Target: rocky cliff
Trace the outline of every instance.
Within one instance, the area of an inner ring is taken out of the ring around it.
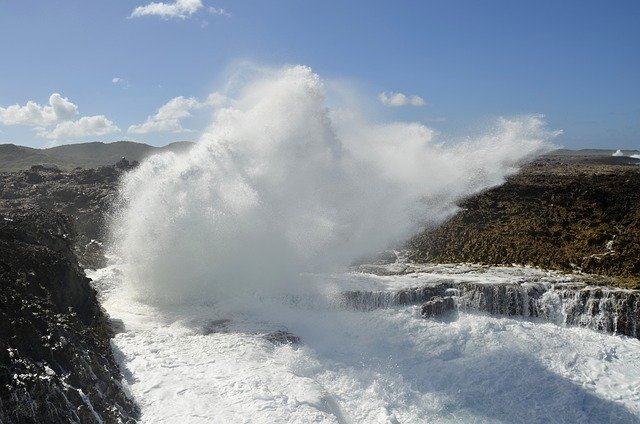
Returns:
[[[519,278],[514,281],[497,283],[493,282],[480,283],[476,281],[464,281],[464,278],[446,279],[396,291],[352,291],[343,293],[341,298],[342,306],[350,309],[369,310],[404,305],[422,305],[422,314],[425,318],[442,316],[459,311],[490,314],[499,316],[518,317],[540,321],[550,322],[561,325],[586,327],[598,331],[640,338],[640,290],[629,290],[595,286],[577,276],[561,282],[549,282],[536,277]]]
[[[425,231],[411,241],[412,259],[418,262],[471,262],[495,265],[504,264],[534,265],[544,268],[616,276],[618,285],[640,288],[640,171],[639,160],[633,158],[592,156],[545,156],[525,168],[502,185],[461,202],[460,211],[441,227]]]
[[[110,343],[112,333],[105,314],[98,303],[95,291],[79,266],[73,250],[75,231],[69,217],[50,211],[37,209],[0,212],[0,423],[60,423],[64,422],[101,423],[132,422],[138,415],[138,409],[127,396],[121,382],[121,375],[112,353]]]
[[[0,173],[0,210],[10,211],[22,208],[44,208],[65,214],[73,221],[78,234],[75,241],[74,249],[83,267],[94,268],[104,266],[104,258],[102,250],[102,241],[104,240],[105,218],[109,212],[115,198],[118,180],[121,174],[132,167],[127,160],[118,163],[118,165],[105,166],[93,169],[77,169],[68,172],[36,166],[26,171]]]

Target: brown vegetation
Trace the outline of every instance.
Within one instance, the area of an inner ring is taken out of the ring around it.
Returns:
[[[598,274],[617,277],[614,281],[619,286],[640,288],[640,168],[638,161],[630,158],[558,155],[544,157],[529,165],[502,185],[466,200],[460,204],[461,210],[440,228],[424,232],[411,241],[412,259],[421,262],[472,262],[490,264],[509,264],[531,265],[545,268]]]

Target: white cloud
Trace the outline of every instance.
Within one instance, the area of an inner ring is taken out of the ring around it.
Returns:
[[[33,101],[28,101],[23,107],[17,104],[4,108],[0,107],[0,123],[6,125],[46,126],[72,119],[77,113],[78,107],[58,93],[53,93],[49,99],[49,105],[43,106]]]
[[[199,109],[207,107],[219,107],[225,104],[229,99],[220,93],[214,92],[207,97],[207,99],[202,102],[193,97],[187,98],[183,96],[175,97],[159,108],[156,114],[148,117],[144,123],[130,126],[127,131],[132,134],[140,134],[152,132],[172,132],[176,133],[193,131],[182,127],[181,120],[191,116],[193,111]]]
[[[30,126],[37,132],[37,136],[56,141],[61,138],[73,138],[103,135],[118,132],[119,128],[103,115],[99,115],[77,118],[79,108],[73,103],[58,93],[53,93],[49,98],[49,104],[44,106],[30,100],[23,106],[17,104],[4,108],[0,107],[0,124],[9,125],[23,125]]]
[[[128,133],[139,134],[153,132],[162,132],[166,131],[175,132],[188,132],[182,126],[180,122],[181,119],[191,116],[191,111],[203,106],[196,98],[186,98],[181,96],[174,98],[158,109],[156,114],[148,117],[144,123],[137,125],[131,125],[128,129]]]
[[[394,107],[411,105],[412,106],[417,106],[417,107],[426,105],[426,101],[422,98],[416,95],[409,96],[402,93],[396,92],[384,92],[379,94],[378,98],[380,102],[386,106]]]
[[[172,19],[185,19],[190,17],[204,7],[201,0],[177,0],[173,3],[153,2],[143,6],[136,7],[131,14],[130,18],[146,16],[158,16],[165,20]]]
[[[119,77],[115,77],[112,79],[112,83],[115,84],[119,84],[124,82],[124,79]]]
[[[225,9],[221,8],[209,7],[208,9],[210,13],[214,15],[218,15],[226,17],[231,17],[231,13],[227,12]]]
[[[56,140],[62,138],[77,138],[91,136],[99,136],[114,133],[120,131],[117,126],[103,115],[96,115],[81,118],[75,121],[67,121],[57,124],[53,130],[40,129],[38,135],[52,140]]]

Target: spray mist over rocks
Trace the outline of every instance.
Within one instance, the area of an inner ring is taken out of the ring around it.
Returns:
[[[324,82],[306,66],[294,66],[270,72],[247,83],[228,106],[217,110],[207,131],[190,151],[180,155],[169,153],[152,156],[122,180],[118,206],[111,224],[113,252],[125,265],[124,278],[142,298],[158,303],[197,303],[220,302],[246,294],[271,295],[312,291],[319,287],[305,287],[299,276],[302,272],[328,271],[407,239],[426,224],[437,224],[452,213],[458,200],[504,181],[519,165],[550,148],[549,140],[558,133],[547,131],[539,115],[512,120],[500,119],[491,133],[452,144],[440,143],[435,131],[419,123],[369,123],[357,110],[347,114],[327,109]]]

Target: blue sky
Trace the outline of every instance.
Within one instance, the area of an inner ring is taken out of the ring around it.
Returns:
[[[164,4],[150,4],[150,0],[0,0],[0,142],[40,147],[68,142],[134,140],[160,145],[176,140],[196,139],[208,120],[209,108],[217,101],[206,97],[221,89],[232,70],[243,62],[272,67],[305,63],[328,81],[343,81],[355,87],[379,119],[420,121],[446,134],[463,134],[483,126],[500,116],[544,114],[550,128],[565,131],[556,142],[570,148],[640,148],[640,1],[607,1],[327,1],[166,0]]]

